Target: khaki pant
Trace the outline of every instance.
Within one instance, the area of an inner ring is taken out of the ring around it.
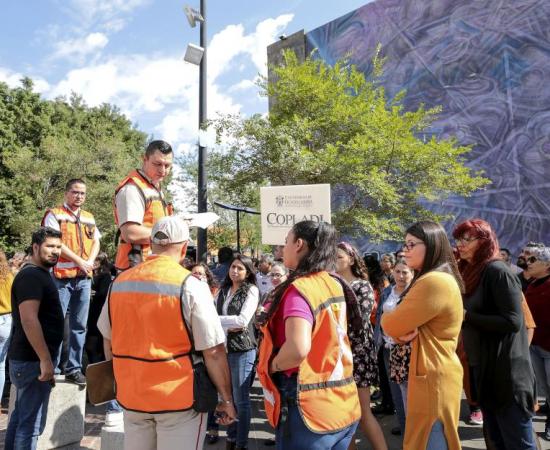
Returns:
[[[124,450],[202,450],[206,431],[207,415],[192,411],[156,414],[143,413],[124,410]]]

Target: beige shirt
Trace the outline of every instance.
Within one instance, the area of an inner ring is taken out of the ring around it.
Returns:
[[[210,290],[206,282],[201,281],[191,275],[187,280],[184,287],[181,299],[184,313],[184,317],[193,337],[195,349],[198,351],[208,349],[225,342],[225,334],[220,322],[213,300]],[[98,328],[105,339],[111,340],[111,325],[109,317],[108,299],[103,307],[97,323]],[[154,326],[154,324],[149,324],[149,326]]]
[[[119,224],[120,226],[128,222],[132,222],[141,225],[143,222],[145,211],[145,201],[138,188],[134,183],[128,183],[120,189],[115,198],[115,202]]]

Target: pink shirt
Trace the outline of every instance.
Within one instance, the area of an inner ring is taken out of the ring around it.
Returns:
[[[278,309],[269,324],[269,329],[272,336],[273,342],[275,349],[279,349],[283,345],[286,340],[285,327],[285,322],[288,317],[299,317],[305,319],[313,326],[314,320],[313,314],[308,303],[295,287],[291,286],[286,292]],[[298,367],[294,368],[283,371],[285,375],[289,376],[298,371]],[[265,306],[269,308],[269,304]]]

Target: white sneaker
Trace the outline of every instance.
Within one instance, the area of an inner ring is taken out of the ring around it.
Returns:
[[[111,412],[107,412],[105,416],[105,424],[103,424],[107,427],[113,427],[118,426],[123,424],[123,412],[121,411],[113,411]]]

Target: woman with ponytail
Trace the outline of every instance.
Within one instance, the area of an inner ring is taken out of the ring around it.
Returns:
[[[259,353],[258,373],[264,392],[264,403],[269,422],[276,430],[277,449],[308,450],[323,449],[346,450],[351,440],[361,415],[357,389],[354,381],[352,354],[347,334],[348,320],[356,327],[363,326],[356,299],[348,285],[335,275],[328,273],[335,270],[337,250],[335,229],[329,224],[323,222],[303,221],[296,224],[288,234],[283,252],[283,262],[291,272],[287,280],[273,290],[265,305],[265,310],[259,321],[262,336]]]

